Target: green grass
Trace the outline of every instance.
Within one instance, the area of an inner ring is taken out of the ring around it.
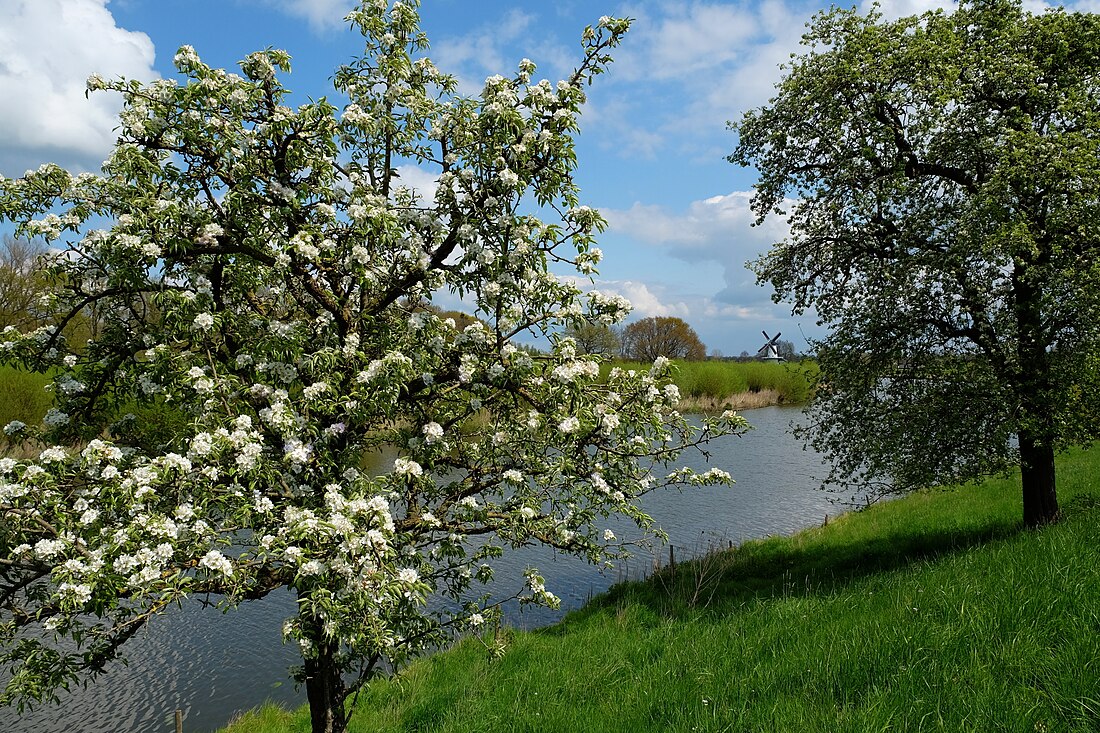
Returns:
[[[12,367],[0,366],[0,428],[12,421],[19,420],[29,425],[38,424],[53,403],[53,394],[44,388],[52,382],[50,376],[43,374],[18,370]]]
[[[878,505],[791,537],[766,539],[667,570],[647,582],[621,585],[553,627],[532,632],[508,632],[511,642],[503,657],[494,661],[475,638],[417,663],[393,680],[378,680],[361,695],[351,731],[925,731],[1098,731],[1100,722],[1100,447],[1059,458],[1059,484],[1065,519],[1039,531],[1021,531],[1017,480],[993,480],[955,490],[928,491]],[[231,733],[308,731],[308,713],[268,709],[237,722]]]
[[[140,402],[132,400],[117,408],[116,417],[132,414],[133,418],[117,423],[118,432],[112,437],[125,443],[151,451],[170,444],[178,435],[185,435],[190,416],[184,411],[159,399]],[[21,370],[8,366],[0,366],[0,428],[14,420],[22,421],[28,425],[38,425],[53,403],[53,393],[47,388],[51,386],[53,375]],[[4,435],[0,434],[0,448],[5,445]]]
[[[673,381],[679,388],[682,396],[693,399],[706,398],[721,400],[736,394],[769,390],[777,393],[780,403],[795,404],[807,401],[811,395],[811,381],[817,370],[816,362],[775,363],[771,362],[695,361],[676,360],[672,376]],[[605,372],[614,366],[626,369],[647,371],[651,365],[638,362],[615,361],[604,364]]]

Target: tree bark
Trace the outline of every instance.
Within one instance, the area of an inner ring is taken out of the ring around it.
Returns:
[[[348,724],[344,709],[344,684],[336,661],[337,645],[330,641],[324,640],[323,634],[317,634],[317,657],[304,659],[305,683],[311,718],[312,733],[344,733]]]
[[[1025,527],[1034,528],[1054,522],[1059,518],[1059,508],[1056,490],[1056,479],[1053,447],[1047,442],[1040,442],[1030,436],[1020,435],[1021,479],[1023,503],[1023,516]]]
[[[1019,441],[1024,523],[1026,527],[1035,528],[1056,521],[1059,514],[1056,487],[1053,443],[1055,419],[1051,409],[1051,402],[1055,398],[1049,349],[1051,345],[1044,331],[1043,298],[1037,279],[1048,258],[1050,247],[1040,244],[1038,256],[1030,259],[1018,259],[1013,266],[1012,285],[1018,332],[1017,354],[1019,372],[1015,380],[1023,426],[1019,432]]]

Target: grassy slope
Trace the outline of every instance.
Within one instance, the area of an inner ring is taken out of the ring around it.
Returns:
[[[1066,520],[1033,534],[1017,530],[1020,511],[1016,481],[994,480],[958,491],[927,492],[886,503],[789,538],[771,538],[665,573],[648,583],[620,586],[556,626],[531,633],[514,633],[504,657],[493,662],[476,639],[416,664],[395,680],[380,680],[364,692],[351,727],[352,731],[925,731],[1097,731],[1100,722],[1100,447],[1061,457],[1059,479]],[[308,714],[270,708],[247,715],[231,731],[309,731]]]

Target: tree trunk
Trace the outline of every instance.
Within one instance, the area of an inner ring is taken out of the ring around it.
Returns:
[[[337,645],[325,639],[323,634],[317,634],[317,657],[304,659],[305,683],[311,718],[312,733],[344,733],[348,724],[344,709],[344,684],[336,661]]]
[[[1040,442],[1029,436],[1022,435],[1020,438],[1021,474],[1024,525],[1032,529],[1056,521],[1059,515],[1059,509],[1056,491],[1054,451],[1049,442]]]
[[[1017,353],[1019,366],[1016,381],[1022,426],[1019,431],[1019,442],[1024,523],[1026,527],[1035,528],[1056,521],[1059,513],[1056,489],[1053,445],[1056,421],[1051,406],[1057,398],[1054,390],[1049,341],[1045,333],[1042,296],[1039,275],[1049,258],[1049,246],[1039,245],[1039,254],[1029,259],[1016,259],[1012,280],[1018,331]]]

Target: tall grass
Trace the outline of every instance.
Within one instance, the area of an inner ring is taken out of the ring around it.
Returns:
[[[186,411],[175,405],[167,404],[160,400],[142,402],[132,401],[119,407],[116,417],[131,416],[117,423],[113,438],[146,450],[155,450],[171,444],[181,436],[186,435],[189,417]],[[48,388],[53,380],[50,374],[22,371],[10,366],[0,366],[0,427],[17,420],[29,425],[38,424],[53,404],[53,394]],[[4,444],[4,436],[0,433],[0,445]]]
[[[7,366],[0,366],[0,427],[17,420],[29,425],[39,423],[53,403],[53,396],[46,388],[51,382],[51,378],[45,374],[23,371]]]
[[[812,382],[817,370],[817,363],[809,361],[789,363],[717,361],[688,361],[676,360],[671,377],[683,396],[689,400],[711,400],[720,402],[738,394],[768,392],[774,393],[776,401],[782,404],[798,404],[811,399]],[[649,370],[650,364],[617,361],[603,366],[605,372],[614,366],[626,369]]]
[[[362,694],[351,731],[830,731],[1100,731],[1100,569],[1100,449],[1073,452],[1059,458],[1060,494],[1067,514],[1061,523],[1035,531],[1021,530],[1018,479],[991,480],[975,486],[925,492],[878,505],[792,537],[766,539],[665,571],[651,581],[621,585],[556,626],[533,632],[510,632],[511,642],[503,657],[494,661],[476,638],[415,664],[396,679],[376,681]],[[231,731],[308,731],[305,711],[283,713],[267,708],[261,718],[244,717]]]

